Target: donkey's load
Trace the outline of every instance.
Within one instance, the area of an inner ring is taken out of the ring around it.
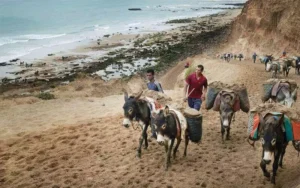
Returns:
[[[184,113],[183,113],[187,121],[188,127],[188,134],[189,138],[192,142],[196,142],[197,143],[201,141],[202,135],[202,116],[200,112],[196,110],[191,108],[188,108],[184,110]]]
[[[226,84],[221,82],[215,81],[217,82],[213,82],[208,85],[208,89],[206,99],[206,109],[208,110],[214,107],[214,110],[216,110],[216,100],[221,91],[229,91],[233,93],[234,93],[236,99],[235,100],[239,101],[239,105],[241,110],[245,112],[248,112],[250,109],[250,105],[247,90],[245,86],[241,84]]]
[[[280,87],[287,87],[287,89],[289,92],[289,93],[293,94],[294,100],[296,100],[296,98],[297,84],[294,80],[284,79],[270,79],[266,81],[265,81],[262,86],[262,92],[261,96],[262,96],[261,100],[264,102],[265,102],[271,98],[272,96],[275,97],[280,89],[282,88]]]

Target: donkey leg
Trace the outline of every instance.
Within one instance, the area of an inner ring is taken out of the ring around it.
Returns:
[[[147,136],[147,131],[149,124],[146,124],[144,130],[145,128],[144,136],[143,134],[145,142],[144,149],[147,149],[148,147],[148,142],[147,138],[148,134]]]
[[[141,158],[141,150],[143,143],[143,142],[145,138],[144,136],[146,135],[146,129],[144,128],[142,132],[141,136],[139,140],[139,146],[137,150],[137,157],[140,158]]]
[[[141,158],[141,149],[143,142],[143,134],[139,139],[139,146],[137,150],[137,157],[140,158]]]
[[[230,126],[228,126],[227,129],[226,140],[230,140]]]
[[[274,157],[273,168],[273,172],[271,180],[271,183],[275,184],[275,179],[278,167],[278,163],[279,161],[280,155],[282,151],[278,152],[277,152]]]
[[[173,159],[177,158],[176,157],[176,153],[179,146],[181,142],[181,138],[178,138],[177,141],[176,145],[173,151]]]
[[[221,136],[222,139],[223,144],[224,143],[224,139],[225,129],[222,122],[221,117],[220,119],[221,128],[221,132],[222,138]]]
[[[222,142],[224,142],[224,139],[225,129],[221,123],[221,130],[222,138]]]
[[[266,164],[262,159],[261,161],[260,166],[262,170],[265,177],[270,178],[270,173],[269,173],[266,168]]]
[[[165,141],[164,145],[165,147],[165,151],[167,155],[168,151],[169,146],[167,141]]]
[[[261,168],[265,177],[270,178],[270,174],[267,170],[266,168],[266,164],[264,160],[263,161],[264,153],[264,149],[262,152],[262,159],[260,165]]]
[[[184,154],[185,158],[187,154],[187,148],[189,141],[189,139],[187,135],[185,137],[185,145]]]
[[[285,154],[287,145],[287,143],[284,143],[284,145],[280,156],[279,165],[282,169],[283,167],[283,158]]]
[[[170,165],[170,161],[172,149],[174,144],[174,140],[176,139],[172,139],[170,142],[171,142],[169,147],[168,150],[167,154],[165,155],[167,155],[166,158],[166,168],[165,166],[166,170],[165,168],[166,171]],[[170,141],[166,141],[165,144],[169,144],[169,142]]]

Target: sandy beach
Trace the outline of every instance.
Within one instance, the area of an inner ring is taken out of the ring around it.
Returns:
[[[143,186],[157,187],[162,185],[170,187],[238,187],[242,184],[246,187],[274,187],[261,174],[259,167],[261,149],[258,143],[255,150],[246,142],[247,132],[247,114],[238,112],[236,120],[232,126],[232,139],[225,144],[221,143],[218,113],[201,109],[204,117],[203,128],[204,132],[202,145],[190,144],[187,157],[183,159],[183,145],[179,149],[178,159],[172,161],[172,166],[168,172],[164,172],[164,150],[149,137],[150,146],[148,150],[143,152],[142,159],[135,159],[135,151],[140,131],[121,127],[123,97],[121,93],[121,88],[126,87],[133,92],[140,90],[143,86],[144,80],[139,76],[129,82],[116,81],[103,87],[101,80],[82,79],[65,86],[60,86],[53,91],[57,99],[45,101],[31,97],[13,98],[2,99],[0,111],[1,127],[0,133],[1,141],[0,161],[2,165],[0,187],[86,187],[130,187]],[[259,105],[260,101],[260,92],[257,88],[261,81],[269,78],[269,74],[264,73],[263,64],[254,64],[250,61],[234,61],[229,64],[209,56],[201,55],[189,59],[195,64],[202,63],[205,67],[205,74],[210,82],[217,80],[221,80],[227,83],[239,82],[245,84],[249,93],[251,106]],[[295,183],[296,178],[300,173],[299,168],[293,164],[300,162],[296,151],[289,144],[284,163],[284,169],[279,169],[277,187],[292,187]],[[169,83],[175,83],[182,78],[180,73],[178,77],[169,77],[177,72],[184,73],[184,61],[168,71],[166,75],[158,79],[166,89]],[[176,84],[172,89],[166,90],[166,94],[172,98],[172,103],[180,103],[182,89]],[[291,79],[300,81],[298,76],[291,75]],[[298,102],[295,107],[300,107]]]

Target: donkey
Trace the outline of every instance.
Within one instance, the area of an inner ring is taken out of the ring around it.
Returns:
[[[224,141],[225,129],[227,133],[226,136],[226,140],[229,140],[230,138],[230,128],[231,122],[233,122],[235,118],[235,112],[234,108],[236,97],[234,93],[227,92],[223,92],[220,96],[220,111],[219,109],[220,117],[221,127],[222,139],[223,143]]]
[[[269,56],[265,56],[261,58],[260,59],[261,63],[264,63],[265,65],[265,70],[269,71],[267,69],[267,65],[268,63],[272,63],[272,62],[274,59],[275,58],[271,55],[267,55]]]
[[[137,150],[137,157],[140,158],[141,156],[141,148],[144,141],[145,141],[144,149],[148,149],[147,131],[149,124],[150,126],[151,118],[151,110],[147,102],[148,101],[140,100],[138,99],[142,96],[142,92],[136,97],[131,96],[129,97],[128,98],[128,94],[125,90],[124,93],[124,97],[125,103],[123,107],[124,113],[124,115],[123,126],[127,128],[131,125],[133,120],[138,121],[139,123],[142,128],[142,132],[141,136],[139,140],[139,146]]]
[[[166,106],[165,109],[159,111],[159,113],[157,114],[152,113],[153,118],[152,122],[154,128],[157,133],[157,142],[160,144],[165,146],[166,157],[165,168],[167,170],[171,163],[170,161],[172,149],[174,145],[175,139],[177,139],[177,142],[175,147],[173,151],[173,159],[175,159],[177,150],[181,142],[181,135],[182,127],[185,122],[185,126],[186,125],[186,121],[183,115],[178,111],[174,110],[170,110],[168,106]],[[188,143],[189,143],[188,135],[184,133],[185,137],[185,143],[184,156],[186,156]]]
[[[278,63],[273,62],[271,65],[271,69],[270,69],[272,76],[270,77],[274,78],[277,78],[277,74],[279,71],[280,65],[276,64]]]
[[[292,66],[292,61],[290,60],[286,61],[284,61],[282,67],[282,71],[284,76],[287,77],[288,77],[289,72]]]
[[[288,142],[286,139],[285,133],[283,132],[283,128],[284,114],[279,115],[267,114],[264,118],[260,115],[259,135],[261,135],[262,149],[263,147],[262,155],[262,159],[260,165],[261,168],[265,177],[269,178],[271,177],[271,182],[271,183],[275,184],[275,179],[278,167],[278,166],[282,167],[283,163],[283,159]],[[271,173],[267,171],[266,166],[271,163],[272,157],[274,154],[273,171],[272,178],[270,174]]]
[[[277,93],[275,94],[274,92],[274,95],[272,90],[272,93],[271,98],[273,102],[279,103],[284,105],[288,107],[292,107],[295,102],[297,98],[297,88],[293,89],[295,90],[291,92],[290,89],[290,84],[286,83],[279,83],[278,88],[275,92]]]
[[[295,74],[300,74],[300,57],[296,57],[296,58],[292,63],[292,65],[295,69]]]

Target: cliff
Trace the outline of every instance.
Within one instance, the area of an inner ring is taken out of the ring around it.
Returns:
[[[254,52],[280,54],[284,50],[291,54],[288,55],[296,54],[300,49],[300,45],[299,41],[300,37],[300,0],[249,0],[245,5],[240,15],[234,20],[232,27],[232,31],[229,39],[231,46],[229,46],[233,51],[240,50],[247,54]]]

